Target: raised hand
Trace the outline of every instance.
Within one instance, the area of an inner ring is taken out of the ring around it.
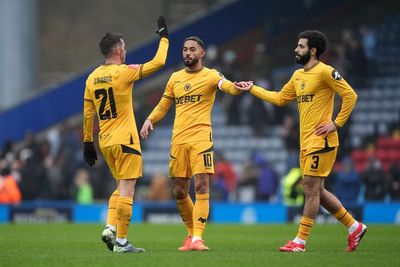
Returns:
[[[163,16],[160,16],[157,21],[158,29],[156,32],[157,33],[162,37],[168,38],[168,31],[165,19]]]

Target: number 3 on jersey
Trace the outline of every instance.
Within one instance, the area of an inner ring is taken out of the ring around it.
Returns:
[[[106,90],[107,89],[99,89],[95,90],[95,95],[96,99],[101,99],[101,103],[98,112],[100,120],[105,120],[118,117],[117,116],[117,115],[114,96],[112,87],[111,87]],[[110,109],[105,110],[108,101]]]

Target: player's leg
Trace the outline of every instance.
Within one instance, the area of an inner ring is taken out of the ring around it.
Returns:
[[[113,247],[115,243],[116,233],[116,209],[117,201],[119,197],[119,192],[117,188],[111,195],[109,199],[108,206],[107,221],[106,226],[102,233],[102,240],[107,246],[110,251],[113,251]]]
[[[130,244],[127,239],[128,235],[128,229],[131,221],[134,195],[136,182],[138,178],[142,176],[142,159],[139,145],[114,145],[112,149],[113,160],[110,168],[118,182],[118,190],[120,195],[118,198],[116,205],[116,225],[117,223],[116,239],[113,252],[122,253],[128,252],[133,253],[144,252],[145,250],[141,248],[137,248]]]
[[[345,252],[351,252],[355,250],[359,246],[360,242],[367,230],[367,226],[360,222],[356,221],[350,213],[344,208],[342,204],[337,197],[325,189],[323,183],[320,190],[321,200],[321,205],[333,215],[347,228],[348,232],[348,245]]]
[[[196,199],[193,211],[193,237],[191,245],[191,250],[204,251],[210,249],[205,245],[202,237],[205,230],[206,224],[208,219],[209,211],[209,180],[210,178],[208,174],[196,174],[194,180],[195,178],[195,187]]]
[[[191,177],[190,166],[187,151],[187,145],[172,145],[170,153],[171,157],[170,162],[170,175],[173,180],[173,194],[176,200],[178,210],[187,230],[187,234],[183,242],[182,246],[177,249],[180,251],[190,251],[189,246],[191,242],[193,233],[193,202],[189,194],[190,178]]]
[[[105,229],[103,230],[101,239],[107,246],[110,251],[113,251],[114,243],[115,245],[117,220],[116,209],[117,201],[119,197],[118,185],[118,181],[116,181],[117,187],[111,195],[109,199],[108,206],[107,219],[107,223]],[[116,173],[113,156],[113,151],[112,147],[101,148],[102,155],[109,167],[113,177],[116,177]]]
[[[173,180],[173,193],[176,200],[177,205],[179,213],[186,227],[187,231],[187,235],[184,240],[182,246],[177,249],[180,251],[190,251],[189,247],[192,240],[193,232],[193,202],[189,194],[190,178],[182,178],[174,177]]]
[[[323,163],[326,158],[327,152],[332,151],[333,147],[331,150],[320,149],[315,150],[303,151],[300,152],[300,166],[303,177],[303,186],[305,198],[305,203],[303,212],[296,237],[285,245],[279,248],[280,251],[289,252],[304,252],[307,239],[313,226],[315,218],[318,213],[320,205],[320,189],[323,181],[322,177],[326,177],[329,173],[330,169],[328,165]]]
[[[297,234],[293,241],[289,241],[286,245],[282,246],[279,250],[284,252],[288,251],[303,252],[305,251],[305,245],[314,223],[315,218],[318,213],[320,205],[320,187],[322,182],[322,178],[318,177],[308,176],[303,176],[303,186],[305,198],[305,203],[302,217],[301,217]]]

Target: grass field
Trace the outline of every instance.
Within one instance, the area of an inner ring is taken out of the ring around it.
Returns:
[[[136,245],[146,248],[146,253],[138,254],[114,254],[108,251],[105,246],[100,240],[100,234],[104,225],[72,224],[47,224],[25,225],[6,224],[0,226],[0,266],[5,267],[42,266],[46,267],[69,266],[108,266],[147,266],[198,266],[207,267],[211,266],[230,267],[239,266],[243,267],[252,266],[374,266],[400,266],[400,226],[388,225],[369,225],[369,230],[357,251],[353,253],[345,253],[346,239],[346,232],[342,225],[315,225],[309,239],[306,253],[279,253],[277,248],[295,235],[297,229],[297,225],[225,225],[209,224],[204,237],[211,250],[207,252],[179,252],[175,249],[180,245],[184,237],[185,231],[182,225],[165,225],[133,224],[130,228],[130,238]]]

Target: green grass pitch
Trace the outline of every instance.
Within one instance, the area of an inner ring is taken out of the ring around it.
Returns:
[[[92,224],[44,224],[26,225],[4,224],[0,227],[0,266],[5,267],[41,266],[46,267],[69,266],[105,266],[109,267],[116,266],[159,266],[163,267],[172,266],[199,266],[203,267],[216,266],[220,267],[275,266],[370,266],[380,267],[387,266],[400,266],[400,226],[390,225],[370,225],[367,233],[357,251],[353,253],[345,253],[347,233],[342,225],[315,225],[309,238],[306,253],[281,253],[277,251],[278,247],[294,236],[297,230],[297,225],[230,225],[208,224],[204,238],[211,250],[207,252],[179,252],[175,249],[180,246],[185,234],[184,225],[131,224],[129,235],[131,242],[146,249],[146,253],[138,254],[114,254],[108,251],[105,246],[100,240],[100,235],[104,225]]]

